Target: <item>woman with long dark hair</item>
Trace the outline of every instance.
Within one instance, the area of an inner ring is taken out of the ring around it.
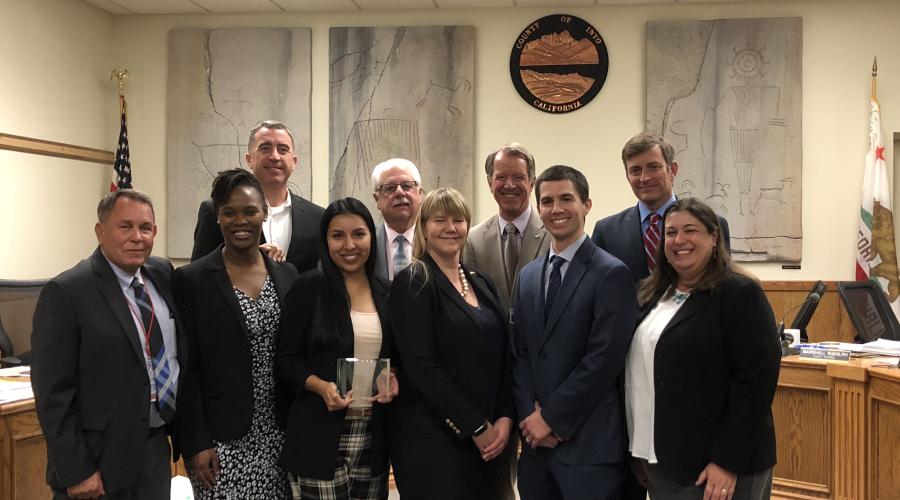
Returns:
[[[217,250],[175,271],[172,280],[173,293],[187,332],[189,347],[182,392],[179,396],[175,437],[181,450],[197,498],[284,498],[289,494],[286,474],[276,464],[282,445],[283,433],[277,424],[280,386],[273,370],[279,325],[284,309],[284,298],[298,274],[293,265],[274,262],[259,248],[262,226],[267,214],[263,192],[256,178],[246,170],[234,169],[220,173],[214,180],[211,196],[224,242]]]
[[[656,255],[657,266],[649,277],[642,282],[638,293],[643,312],[627,357],[625,377],[626,412],[633,468],[639,480],[648,488],[651,498],[673,499],[758,500],[769,498],[775,461],[775,434],[771,408],[780,366],[780,349],[773,313],[763,291],[754,278],[732,265],[715,212],[708,206],[695,198],[679,199],[668,208],[663,219],[664,236]]]
[[[304,273],[289,293],[286,302],[286,312],[281,325],[277,370],[293,389],[293,397],[287,419],[285,444],[280,463],[289,473],[294,499],[384,499],[387,495],[386,403],[399,393],[396,377],[390,373],[390,390],[382,390],[374,399],[365,394],[341,394],[336,383],[337,361],[342,358],[375,359],[392,358],[393,346],[387,308],[388,284],[374,275],[376,256],[374,221],[366,207],[356,198],[343,198],[332,203],[325,209],[320,228],[320,264],[318,269]]]

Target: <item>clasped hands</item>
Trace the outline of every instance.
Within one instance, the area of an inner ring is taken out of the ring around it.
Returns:
[[[540,404],[535,400],[535,410],[519,424],[522,435],[525,439],[526,443],[533,449],[538,447],[555,448],[562,440],[545,421],[542,416]]]
[[[486,462],[492,460],[501,454],[508,442],[513,423],[512,419],[508,417],[500,417],[492,424],[487,421],[487,428],[478,436],[471,436],[481,455],[482,459]]]

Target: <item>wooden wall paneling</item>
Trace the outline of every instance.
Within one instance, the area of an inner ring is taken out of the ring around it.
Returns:
[[[854,328],[838,295],[835,282],[826,282],[827,288],[807,329],[810,342],[831,341],[853,342],[855,333]],[[791,312],[790,309],[802,303],[806,298],[815,281],[766,281],[761,283],[775,315],[776,321],[780,321],[787,311],[785,322],[789,328],[799,308]]]
[[[898,498],[900,494],[900,427],[900,374],[899,370],[872,369],[869,390],[869,421],[868,441],[869,445],[868,462],[868,492],[872,500],[889,500]]]

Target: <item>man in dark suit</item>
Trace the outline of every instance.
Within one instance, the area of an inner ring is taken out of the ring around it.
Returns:
[[[319,225],[325,209],[288,191],[288,181],[296,166],[298,159],[294,151],[293,133],[283,124],[273,120],[266,120],[259,123],[251,129],[245,161],[263,188],[268,209],[268,216],[263,227],[263,247],[271,257],[281,254],[301,272],[315,267],[318,261],[318,243]],[[191,262],[208,254],[223,242],[215,211],[211,200],[206,200],[201,203],[194,232],[194,244],[191,256]]]
[[[415,164],[408,160],[394,157],[379,164],[373,169],[372,179],[374,199],[384,222],[378,225],[376,231],[377,254],[375,271],[376,275],[391,282],[396,274],[411,262],[417,212],[424,193],[420,174]]]
[[[624,146],[621,154],[627,179],[638,201],[637,205],[605,218],[596,223],[591,240],[599,247],[607,251],[625,263],[631,271],[635,283],[648,276],[655,265],[654,252],[662,238],[662,216],[676,198],[673,192],[673,184],[679,168],[673,147],[662,136],[641,133],[631,138]],[[719,222],[726,245],[730,249],[730,237],[727,221],[719,215]]]
[[[49,281],[40,294],[34,315],[32,380],[37,413],[47,443],[47,480],[54,492],[54,498],[168,499],[170,490],[169,445],[165,434],[173,418],[185,348],[169,287],[172,266],[168,261],[150,256],[157,230],[152,203],[146,194],[131,190],[118,190],[107,195],[98,205],[98,221],[94,229],[100,245],[89,258]]]
[[[548,257],[535,260],[525,266],[519,275],[513,302],[513,324],[514,394],[523,442],[523,452],[519,461],[518,487],[522,499],[619,499],[624,478],[627,435],[622,416],[622,402],[619,382],[637,316],[637,303],[630,272],[622,262],[593,244],[584,232],[585,217],[591,208],[587,182],[583,174],[570,167],[557,165],[549,168],[538,177],[535,189],[541,219],[552,238]]]

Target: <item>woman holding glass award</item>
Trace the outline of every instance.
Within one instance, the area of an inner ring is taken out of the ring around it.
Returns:
[[[175,271],[172,280],[173,294],[187,331],[189,349],[176,416],[176,443],[180,447],[197,499],[228,498],[286,498],[290,491],[286,474],[277,464],[284,434],[277,424],[279,412],[285,393],[275,374],[274,363],[279,325],[285,297],[298,274],[293,265],[274,262],[259,247],[267,212],[264,195],[256,178],[246,170],[232,169],[220,173],[214,180],[211,196],[225,244],[217,250]]]
[[[471,218],[470,211],[460,193],[452,188],[438,188],[423,199],[417,221],[412,263],[395,277],[391,291],[390,312],[401,369],[400,374],[404,392],[392,406],[391,459],[398,488],[403,498],[491,500],[501,497],[495,490],[498,481],[492,479],[505,464],[494,459],[504,450],[513,424],[508,334],[493,284],[483,275],[462,266],[460,256],[465,243]]]
[[[382,499],[387,497],[386,403],[398,394],[398,384],[388,365],[393,346],[387,308],[388,284],[374,274],[376,253],[374,221],[366,207],[356,198],[343,198],[332,203],[325,209],[320,228],[320,263],[318,268],[303,274],[288,294],[281,326],[277,370],[293,389],[293,398],[287,418],[285,444],[279,464],[288,472],[294,499]]]

